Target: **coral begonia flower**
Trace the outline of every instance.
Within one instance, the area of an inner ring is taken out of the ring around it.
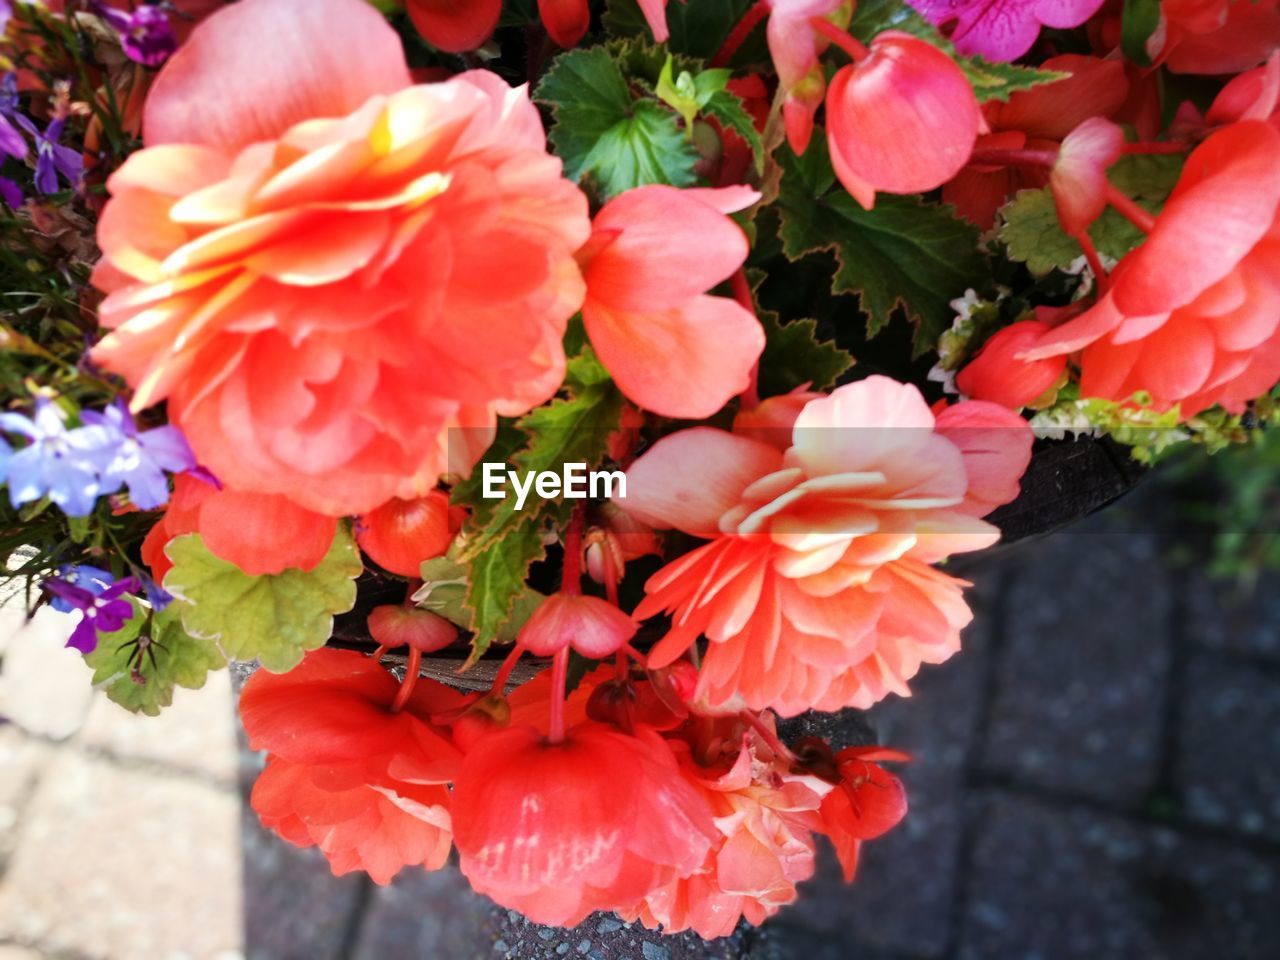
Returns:
[[[334,540],[339,520],[309,511],[282,496],[219,489],[189,473],[176,476],[174,494],[165,516],[155,525],[143,546],[143,555],[158,583],[171,566],[163,547],[176,536],[197,532],[212,554],[235,565],[249,575],[277,574],[287,569],[311,570],[323,560]]]
[[[909,4],[940,29],[954,42],[958,51],[966,55],[978,55],[994,61],[1012,61],[1022,56],[1032,47],[1042,27],[1071,28],[1084,24],[1102,5],[1105,0],[908,0]]]
[[[411,86],[400,39],[377,11],[361,0],[243,0],[206,18],[158,76],[146,104],[145,143],[112,177],[98,235],[103,254],[93,281],[108,294],[99,315],[109,333],[92,355],[135,388],[135,409],[163,399],[201,461],[232,489],[285,495],[308,509],[336,516],[370,511],[394,496],[410,499],[430,491],[444,470],[466,472],[486,445],[497,415],[518,415],[552,396],[564,377],[562,336],[585,291],[573,254],[590,236],[587,200],[547,152],[541,119],[524,88],[511,89],[494,74],[473,70],[444,83]]]
[[[400,604],[388,604],[375,607],[367,617],[367,627],[370,635],[379,646],[395,649],[406,645],[420,653],[430,653],[446,648],[458,638],[458,628],[449,621],[430,611]]]
[[[580,254],[588,287],[582,314],[591,343],[623,393],[640,407],[664,416],[699,419],[712,415],[749,385],[752,371],[764,348],[764,331],[752,312],[732,299],[705,294],[740,269],[750,249],[744,232],[726,214],[749,207],[760,195],[746,187],[684,190],[663,186],[647,186],[627,191],[606,204],[595,218],[591,240]]]
[[[538,8],[543,23],[550,37],[560,46],[567,49],[576,46],[588,30],[590,23],[590,12],[588,0],[538,0]]]
[[[1275,0],[1162,0],[1161,7],[1165,40],[1158,58],[1171,72],[1214,75],[1239,73],[1263,63],[1280,45],[1280,3]]]
[[[1241,74],[1229,81],[1217,95],[1205,116],[1205,122],[1212,126],[1218,126],[1249,119],[1266,119],[1280,128],[1280,112],[1277,108],[1280,103],[1280,49],[1271,56],[1266,65]]]
[[[489,39],[497,25],[502,11],[502,0],[406,0],[406,9],[416,29],[430,44],[444,51],[457,53],[476,49]]]
[[[907,755],[877,747],[858,747],[841,750],[835,757],[842,781],[822,799],[821,808],[822,828],[832,842],[843,870],[845,882],[851,882],[855,876],[862,842],[880,837],[899,824],[907,813],[907,798],[902,783],[878,764],[877,760],[907,760]]]
[[[1063,141],[1049,179],[1060,223],[1067,233],[1076,236],[1083,233],[1106,209],[1107,169],[1120,158],[1125,141],[1124,132],[1118,125],[1100,117],[1094,117],[1085,121]]]
[[[852,16],[852,5],[846,0],[773,0],[766,33],[770,54],[785,96],[783,103],[783,114],[788,143],[798,156],[806,151],[812,135],[815,114],[822,104],[826,88],[826,77],[819,59],[831,41],[814,29],[811,22],[814,17],[828,18],[836,26],[844,30]]]
[[[298,846],[318,846],[336,875],[364,869],[376,883],[387,884],[403,866],[441,867],[447,859],[451,842],[448,781],[456,774],[461,757],[446,736],[417,715],[458,706],[458,694],[421,679],[405,711],[390,710],[400,687],[392,676],[370,659],[349,651],[321,650],[309,653],[300,665],[283,676],[260,670],[246,683],[239,706],[251,747],[268,751],[267,766],[252,790],[251,803],[264,825]]]
[[[392,499],[375,510],[359,518],[356,525],[358,544],[363,552],[385,570],[408,578],[420,578],[422,562],[440,556],[447,550],[456,531],[451,518],[448,494],[436,489],[421,498],[410,500]]]
[[[778,757],[753,733],[733,735],[724,730],[724,721],[709,725],[706,717],[698,724],[723,737],[729,761],[703,759],[706,737],[692,746],[673,740],[684,776],[710,803],[719,835],[700,869],[688,878],[676,879],[650,894],[637,906],[619,911],[624,920],[639,919],[645,926],[673,933],[691,929],[706,940],[730,935],[743,918],[757,926],[797,898],[797,884],[811,877],[815,869],[815,829],[823,796],[832,788],[814,776],[792,773],[789,759]]]
[[[698,699],[711,705],[741,704],[791,715],[807,710],[869,706],[891,692],[907,694],[907,682],[925,662],[942,662],[958,649],[960,629],[971,619],[959,582],[928,565],[956,552],[980,549],[998,540],[998,529],[977,518],[1017,495],[1017,481],[1030,459],[1031,431],[1023,419],[997,405],[973,401],[954,405],[936,417],[916,388],[877,376],[844,387],[807,405],[797,418],[789,450],[702,426],[661,439],[629,469],[625,509],[657,528],[673,527],[710,541],[653,575],[635,615],[639,620],[672,610],[672,629],[650,654],[649,665],[657,668],[679,657],[701,634],[709,641],[700,672]]]
[[[936,46],[904,33],[889,30],[873,39],[868,57],[835,73],[827,97],[827,131],[833,167],[842,184],[865,209],[873,208],[876,191],[909,194],[934,189],[954,177],[967,163],[984,120],[969,81],[956,63]]]
[[[1066,371],[1066,356],[1059,356],[1033,362],[1019,361],[1016,356],[1027,349],[1051,329],[1048,323],[1036,320],[1023,320],[1001,329],[984,343],[978,354],[956,375],[956,385],[962,394],[973,399],[990,401],[1012,409],[1018,409],[1034,402],[1061,381]]]
[[[1091,309],[1044,335],[1022,358],[1035,361],[1081,351],[1081,395],[1124,402],[1140,391],[1149,394],[1154,410],[1167,410],[1177,405],[1184,419],[1216,403],[1239,413],[1248,401],[1268,392],[1280,378],[1280,162],[1280,130],[1262,120],[1237,123],[1212,135],[1188,157],[1183,174],[1145,242],[1121,261],[1106,295]]]
[[[676,877],[687,876],[701,865],[716,833],[707,801],[685,782],[669,746],[656,734],[642,726],[631,737],[610,726],[589,721],[571,728],[561,743],[549,743],[534,727],[517,726],[483,736],[469,749],[455,782],[453,800],[454,828],[461,868],[476,890],[538,923],[573,926],[595,910],[611,910],[635,902]]]

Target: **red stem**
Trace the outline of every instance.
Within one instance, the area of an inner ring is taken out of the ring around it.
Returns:
[[[554,655],[552,670],[552,693],[550,709],[549,743],[556,744],[563,742],[565,731],[565,707],[568,665],[570,648],[566,646]]]
[[[581,579],[582,545],[584,518],[582,508],[576,508],[573,513],[564,538],[564,555],[561,592],[571,596],[578,596],[581,591]]]
[[[410,647],[406,669],[406,674],[391,708],[391,712],[396,713],[400,712],[407,703],[419,678],[421,658],[421,651],[415,647]]]
[[[1149,233],[1154,229],[1156,221],[1154,217],[1129,197],[1121,192],[1110,181],[1106,185],[1106,201],[1123,216],[1145,233]]]
[[[869,48],[827,19],[822,17],[812,17],[810,23],[814,30],[827,38],[834,44],[842,50],[856,63],[867,58],[870,54]]]
[[[506,657],[494,680],[490,693],[498,695],[503,694],[511,673],[524,650],[518,643]]]
[[[1171,142],[1149,142],[1127,143],[1122,147],[1122,155],[1149,155],[1172,154],[1185,152],[1190,149],[1191,144],[1180,141]]]
[[[1099,254],[1089,234],[1085,231],[1072,235],[1080,245],[1096,281],[1098,294],[1102,296],[1109,284],[1109,275],[1101,261]]]
[[[755,4],[747,10],[711,60],[708,66],[715,68],[727,66],[728,63],[759,23],[769,14],[771,7],[771,0],[758,0]]]
[[[376,663],[381,661],[381,659],[387,654],[389,648],[384,645],[379,645],[374,652],[372,656]]]
[[[798,760],[792,752],[762,720],[753,712],[744,709],[739,716],[748,723],[775,752],[779,756],[793,763]]]
[[[973,151],[968,161],[968,166],[1015,166],[1052,167],[1057,159],[1057,152],[1049,150],[980,148]]]

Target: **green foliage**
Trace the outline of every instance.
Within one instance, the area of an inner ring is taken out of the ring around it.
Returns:
[[[741,18],[753,4],[754,0],[679,0],[667,4],[666,13],[670,36],[668,45],[671,51],[707,60],[715,55]],[[602,22],[607,32],[614,37],[651,37],[649,27],[635,0],[610,0]]]
[[[1083,253],[1077,241],[1065,233],[1059,223],[1051,189],[1021,190],[1002,210],[999,235],[1011,260],[1025,263],[1034,275],[1041,276],[1054,269],[1065,269]],[[1152,212],[1157,211],[1176,183],[1181,171],[1182,158],[1174,155],[1139,156],[1124,157],[1109,170],[1108,177],[1118,189]],[[1089,233],[1100,253],[1118,260],[1141,243],[1146,235],[1113,209],[1108,208],[1090,228]]]
[[[466,604],[469,579],[469,566],[447,555],[426,561],[422,565],[423,589],[416,594],[418,606],[438,614],[466,630],[475,631],[475,614]],[[508,617],[496,628],[494,639],[501,643],[513,643],[519,630],[537,607],[546,597],[524,583],[523,589],[516,591]]]
[[[1161,15],[1160,0],[1123,0],[1121,39],[1121,47],[1126,57],[1141,66],[1150,66],[1151,57],[1147,46],[1148,42],[1160,25]]]
[[[759,367],[758,389],[762,398],[781,395],[808,383],[813,390],[823,390],[834,386],[840,376],[854,365],[854,357],[831,341],[819,338],[817,321],[810,318],[782,321],[778,312],[761,308],[757,302],[756,311],[766,334],[766,343]],[[752,269],[748,273],[754,292],[764,280],[765,273]]]
[[[465,488],[466,501],[455,495],[454,503],[465,502],[473,511],[464,529],[459,559],[467,566],[465,606],[469,610],[475,656],[481,655],[494,640],[509,636],[517,600],[528,593],[526,579],[530,566],[545,555],[544,542],[567,517],[569,506],[565,500],[526,502],[524,510],[517,510],[513,495],[501,500],[481,500],[474,477]],[[623,399],[590,347],[584,346],[581,353],[569,361],[564,390],[566,395],[526,415],[516,424],[524,442],[516,447],[510,433],[503,442],[502,459],[521,474],[548,471],[560,473],[565,463],[585,463],[591,470],[604,459],[609,436],[617,428]],[[499,460],[491,451],[482,458],[485,463]]]
[[[817,135],[803,158],[798,159],[784,146],[777,155],[783,169],[779,206],[784,254],[793,261],[818,251],[833,251],[838,264],[833,287],[834,293],[856,293],[868,318],[868,337],[876,335],[888,322],[894,311],[901,308],[915,327],[914,350],[916,357],[932,349],[954,318],[949,302],[972,286],[980,286],[987,271],[985,259],[978,248],[978,229],[954,216],[949,208],[914,197],[878,196],[874,210],[866,211],[845,191],[831,189],[834,182],[823,136]]]
[[[617,58],[604,46],[570,51],[559,56],[538,87],[535,98],[551,107],[555,122],[548,139],[564,162],[566,175],[577,181],[589,177],[599,185],[601,197],[606,199],[639,185],[662,184],[684,187],[696,183],[694,167],[699,157],[681,129],[677,114],[657,100],[634,96]]]
[[[217,641],[226,654],[236,660],[259,660],[265,669],[284,673],[300,662],[306,651],[322,647],[332,633],[332,616],[352,609],[356,596],[355,580],[364,568],[350,532],[342,526],[321,564],[309,571],[291,569],[275,575],[251,576],[216,556],[207,549],[198,533],[173,539],[165,550],[174,565],[164,579],[165,589],[188,602],[180,607],[183,627],[194,637]]]
[[[992,100],[1007,101],[1012,93],[1064,79],[1069,74],[1008,63],[995,63],[976,56],[960,56],[950,41],[902,0],[863,0],[858,6],[849,30],[856,38],[868,44],[880,33],[886,30],[902,31],[934,44],[954,59],[969,80],[980,103]]]
[[[100,635],[97,648],[85,656],[85,661],[94,670],[93,683],[101,687],[112,701],[132,712],[155,716],[172,703],[175,686],[196,690],[203,686],[209,672],[224,667],[228,661],[214,641],[194,638],[184,630],[181,618],[182,601],[175,601],[159,613],[148,615],[137,601],[131,598],[136,612],[119,632]]]

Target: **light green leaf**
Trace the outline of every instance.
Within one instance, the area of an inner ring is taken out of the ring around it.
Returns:
[[[155,716],[172,703],[175,686],[197,689],[203,686],[209,672],[226,666],[227,660],[214,641],[193,638],[184,630],[181,620],[182,601],[176,600],[160,612],[149,617],[134,599],[135,615],[120,632],[100,636],[97,648],[84,659],[93,670],[93,683],[103,688],[109,699],[132,712]]]
[[[950,209],[918,198],[879,194],[874,210],[866,211],[842,189],[815,193],[814,188],[828,189],[833,180],[825,154],[825,137],[816,135],[803,161],[798,161],[786,146],[776,154],[784,170],[778,203],[781,213],[781,236],[784,252],[792,261],[822,250],[834,252],[838,265],[832,292],[858,294],[863,311],[868,314],[868,337],[877,334],[900,307],[915,326],[914,350],[917,357],[933,348],[954,317],[950,302],[970,287],[980,286],[988,266],[978,247],[978,229],[954,216]]]
[[[567,52],[559,56],[537,89],[536,99],[551,106],[555,122],[549,139],[565,165],[565,174],[576,181],[589,177],[599,184],[602,196],[606,199],[639,185],[664,184],[683,187],[696,183],[695,165],[700,158],[681,130],[676,113],[654,99],[635,99],[621,68],[607,49],[598,47]]]
[[[417,601],[418,606],[442,616],[466,630],[474,630],[475,615],[465,602],[468,585],[469,569],[467,565],[447,556],[430,559],[423,563],[421,574],[424,584]],[[495,639],[502,643],[513,643],[521,627],[546,596],[525,584],[514,598],[510,613],[505,622],[497,628]]]
[[[355,580],[363,570],[362,561],[346,525],[340,527],[324,560],[311,571],[292,569],[275,575],[251,576],[209,552],[198,533],[174,538],[165,550],[174,565],[164,579],[165,590],[189,602],[180,606],[183,626],[193,637],[216,640],[227,655],[238,660],[259,660],[265,669],[284,673],[300,662],[305,651],[322,647],[332,633],[333,616],[353,608],[356,596]]]

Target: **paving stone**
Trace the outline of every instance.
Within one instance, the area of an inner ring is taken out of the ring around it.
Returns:
[[[48,766],[23,815],[19,842],[0,886],[0,939],[39,944],[44,949],[112,960],[200,960],[240,955],[242,902],[237,801],[234,793],[181,777],[165,777],[134,769],[126,770],[64,748]]]
[[[35,950],[20,946],[14,945],[0,945],[0,960],[44,960],[48,955]]]
[[[1267,835],[1280,840],[1280,671],[1262,669],[1209,654],[1191,657],[1186,670],[1186,702],[1180,714],[1176,776],[1186,814],[1197,821],[1238,831]]]
[[[1192,644],[1208,649],[1261,657],[1280,662],[1280,574],[1268,572],[1261,575],[1250,591],[1245,591],[1231,582],[1201,576],[1190,578],[1186,593],[1187,612],[1186,635]]]
[[[0,726],[0,876],[15,844],[20,826],[21,814],[47,760],[50,751],[46,745],[27,736],[14,726]]]
[[[474,893],[456,867],[448,864],[444,869],[431,872],[418,870],[402,872],[389,886],[377,888],[364,915],[353,960],[384,960],[401,957],[445,957],[458,960],[475,960],[494,957],[493,942],[482,934],[493,904]]]
[[[262,828],[252,810],[244,806],[241,815],[241,840],[243,855],[243,947],[246,960],[348,960],[343,951],[347,943],[347,931],[356,919],[368,879],[354,874],[335,878],[319,850],[297,848]],[[385,960],[394,960],[399,955],[388,953]]]
[[[210,675],[204,687],[198,690],[175,689],[173,704],[156,717],[133,714],[102,696],[92,706],[76,741],[87,746],[108,751],[119,756],[172,765],[231,783],[237,779],[239,762],[236,735],[237,721],[229,676],[224,670]]]
[[[1026,551],[1013,572],[1003,607],[1005,645],[999,665],[982,765],[991,773],[1067,795],[1095,798],[1116,805],[1137,808],[1144,803],[1158,776],[1171,653],[1170,634],[1172,583],[1161,562],[1161,544],[1156,534],[1108,534],[1106,516],[1090,522],[1082,532],[1059,533]]]
[[[77,651],[65,647],[65,642],[76,622],[75,615],[62,614],[47,607],[40,609],[30,623],[25,623],[22,608],[0,607],[0,636],[6,637],[0,669],[0,718],[13,722],[29,732],[56,739],[65,739],[81,728],[95,695],[90,682],[92,674]]]
[[[1270,960],[1280,939],[1280,859],[1240,847],[1204,842],[1085,808],[1052,805],[998,792],[980,797],[974,808],[979,826],[968,883],[968,899],[958,954],[960,960],[1014,957],[1024,960],[1128,960],[1135,957],[1168,960]]]

